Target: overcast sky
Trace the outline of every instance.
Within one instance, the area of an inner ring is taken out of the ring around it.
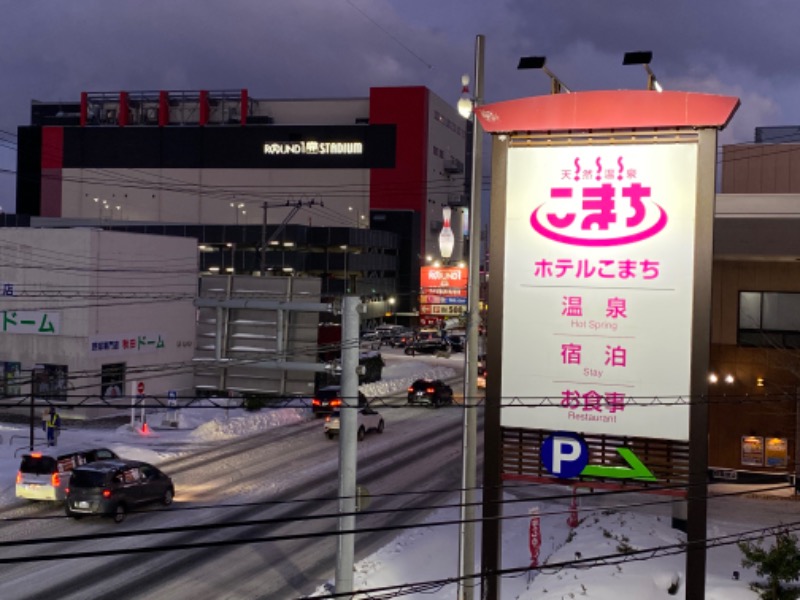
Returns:
[[[126,3],[103,0],[72,0],[68,2],[0,0],[0,107],[0,169],[16,170],[15,149],[4,140],[29,119],[30,99],[78,101],[81,91],[247,89],[254,98],[365,97],[371,86],[425,85],[445,99],[458,100],[461,74],[473,70],[475,35],[486,35],[485,100],[489,102],[550,92],[545,73],[515,70],[520,55],[546,55],[548,66],[573,90],[644,88],[647,79],[643,67],[621,65],[624,51],[653,50],[652,68],[665,88],[740,96],[743,105],[720,140],[724,143],[752,141],[755,126],[800,124],[800,109],[795,107],[800,85],[794,75],[800,43],[795,27],[800,20],[800,4],[786,0],[673,0],[669,2],[574,0],[212,0],[146,0]],[[12,211],[14,176],[2,170],[0,174],[0,207]]]

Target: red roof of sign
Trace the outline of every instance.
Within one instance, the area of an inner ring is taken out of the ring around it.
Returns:
[[[529,97],[483,105],[478,108],[477,115],[484,130],[491,133],[514,132],[539,132],[581,130],[608,130],[642,128],[707,127],[725,128],[739,105],[739,99],[735,97],[675,91],[625,90],[612,91],[602,90]]]

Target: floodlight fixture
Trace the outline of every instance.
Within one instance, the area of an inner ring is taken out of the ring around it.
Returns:
[[[625,52],[623,60],[623,65],[635,65],[639,64],[643,65],[647,73],[648,77],[647,89],[653,91],[662,92],[663,89],[649,65],[652,59],[652,51],[636,51],[632,52]]]
[[[531,56],[527,57],[521,57],[517,66],[518,70],[531,69],[541,69],[551,78],[551,94],[557,94],[562,92],[571,93],[571,91],[557,76],[546,67],[546,57],[542,56]]]

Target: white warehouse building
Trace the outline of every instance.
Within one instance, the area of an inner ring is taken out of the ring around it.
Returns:
[[[166,397],[171,390],[176,395],[192,393],[196,314],[194,304],[197,287],[197,243],[196,239],[136,234],[86,228],[68,229],[0,228],[0,281],[2,285],[2,329],[0,333],[0,365],[3,375],[4,410],[28,412],[31,393],[38,402],[57,405],[65,417],[84,418],[111,415],[130,404],[129,396],[143,392],[145,396]]]

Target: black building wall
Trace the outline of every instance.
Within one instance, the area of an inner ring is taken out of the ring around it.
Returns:
[[[418,299],[420,287],[419,272],[419,266],[424,258],[417,256],[421,245],[420,234],[420,215],[414,211],[406,210],[372,210],[370,218],[370,229],[386,231],[396,234],[398,239],[397,244],[398,251],[397,262],[397,312],[411,312],[418,306]]]

